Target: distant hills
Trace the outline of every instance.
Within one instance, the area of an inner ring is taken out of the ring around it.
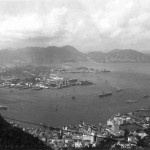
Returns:
[[[0,51],[0,63],[3,64],[7,63],[26,64],[42,64],[40,65],[55,63],[75,62],[83,62],[92,61],[99,62],[112,63],[116,63],[116,62],[120,63],[133,62],[131,63],[138,62],[142,62],[142,63],[146,62],[150,62],[150,55],[139,52],[135,50],[129,49],[119,50],[121,49],[116,49],[106,53],[100,52],[91,52],[87,54],[79,52],[78,50],[71,46],[67,45],[68,46],[58,47],[54,46],[44,47],[29,47],[13,50],[6,49]]]
[[[92,52],[88,53],[88,57],[89,57],[93,60],[97,62],[112,63],[136,63],[140,62],[141,63],[150,62],[150,56],[149,54],[145,54],[137,51],[136,50],[128,49],[122,49],[124,50],[119,49],[116,49],[112,50],[106,53],[98,52]]]

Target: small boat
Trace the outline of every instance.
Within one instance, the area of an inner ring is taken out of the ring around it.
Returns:
[[[117,88],[118,89],[115,91],[120,92],[124,89]]]
[[[0,104],[0,109],[5,110],[7,110],[7,106],[1,105]]]
[[[75,100],[75,96],[72,96],[72,99]]]
[[[24,86],[26,87],[21,87],[18,89],[23,90],[31,88],[27,86],[28,87]]]
[[[112,92],[106,92],[108,93],[99,94],[99,97],[104,97],[113,95],[112,94]]]
[[[146,108],[141,108],[137,109],[137,111],[150,111],[150,109]]]
[[[150,96],[150,95],[144,95],[143,98],[149,98]]]
[[[103,72],[110,72],[110,70],[104,69],[100,70]]]
[[[126,103],[132,103],[137,102],[137,100],[127,100]]]
[[[36,87],[32,89],[30,90],[42,90],[44,88],[40,87]]]

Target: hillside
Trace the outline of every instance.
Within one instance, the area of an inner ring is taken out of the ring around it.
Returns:
[[[38,64],[44,64],[57,63],[72,62],[87,61],[87,60],[86,56],[82,53],[76,50],[74,47],[68,45],[63,47],[50,46],[45,48],[43,47],[29,47],[15,50],[11,51],[12,50],[4,50],[0,51],[0,63],[21,63]]]
[[[22,130],[22,129],[15,127],[12,126],[2,118],[1,114],[0,116],[0,149],[38,149],[42,150],[47,149],[47,150],[52,148],[48,148],[43,142],[38,139],[39,138],[34,137],[28,133],[23,131]]]
[[[115,63],[117,62],[120,63],[135,63],[140,62],[144,63],[146,62],[150,62],[150,55],[139,52],[135,50],[129,49],[122,50],[118,49],[115,49],[111,51],[106,53],[98,52],[94,52],[88,53],[88,56],[93,60],[97,62],[106,62],[113,63],[111,62]]]

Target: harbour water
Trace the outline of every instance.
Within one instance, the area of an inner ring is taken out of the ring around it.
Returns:
[[[67,88],[61,89],[52,89],[33,91],[28,89],[22,90],[15,89],[9,88],[0,88],[0,104],[7,106],[7,110],[0,110],[0,112],[2,115],[17,119],[23,120],[36,123],[44,123],[49,125],[53,125],[59,127],[68,124],[73,124],[79,122],[83,120],[92,124],[101,122],[102,123],[106,123],[106,120],[113,114],[119,112],[128,112],[140,108],[150,108],[150,98],[143,99],[143,95],[150,95],[150,64],[123,63],[119,64],[107,64],[87,63],[83,64],[79,63],[77,64],[64,64],[64,66],[78,66],[83,66],[93,67],[101,70],[101,69],[105,68],[111,70],[111,72],[101,73],[75,73],[63,74],[64,77],[69,78],[75,78],[87,80],[91,80],[95,84],[91,86],[75,86]],[[98,95],[103,92],[113,92],[112,96],[100,98]],[[125,102],[130,99],[131,101],[132,99],[137,100],[136,103],[127,103]],[[117,91],[118,88],[123,89],[122,91],[118,92]],[[72,99],[73,95],[76,98]],[[25,124],[24,124],[24,126],[30,126]]]

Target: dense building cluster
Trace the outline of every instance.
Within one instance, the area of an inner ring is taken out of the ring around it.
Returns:
[[[61,69],[57,68],[52,68],[46,67],[39,69],[38,67],[30,66],[28,67],[17,67],[7,68],[3,68],[0,74],[0,81],[1,87],[5,87],[23,89],[29,89],[36,90],[53,88],[60,89],[58,88],[63,88],[71,86],[82,85],[91,85],[94,84],[90,81],[85,80],[83,81],[76,79],[67,79],[59,75],[62,71]]]
[[[140,115],[138,111],[134,111],[136,112],[131,112],[126,114],[122,114],[122,115],[119,113],[110,117],[108,120],[106,125],[102,125],[100,122],[98,125],[90,125],[92,124],[82,122],[78,124],[68,125],[64,126],[61,128],[49,127],[45,125],[43,128],[23,128],[23,132],[24,131],[31,134],[35,137],[37,137],[44,142],[48,146],[52,147],[54,149],[63,149],[67,148],[74,149],[72,148],[79,149],[83,149],[94,148],[92,149],[101,148],[110,148],[115,150],[118,149],[124,149],[122,148],[130,149],[134,148],[135,149],[141,149],[144,147],[149,147],[150,145],[150,123],[149,119],[150,119],[148,116],[144,117]]]

